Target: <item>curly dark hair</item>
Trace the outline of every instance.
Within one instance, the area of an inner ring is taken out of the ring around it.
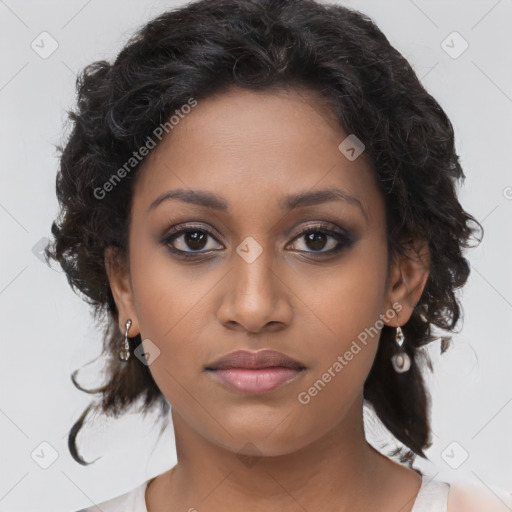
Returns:
[[[438,102],[426,91],[410,65],[367,15],[339,5],[320,4],[312,0],[199,0],[162,14],[143,26],[128,42],[112,64],[103,60],[85,66],[77,80],[77,107],[68,113],[72,129],[64,147],[60,147],[60,167],[55,185],[61,211],[52,226],[53,239],[46,249],[46,256],[59,262],[73,290],[93,306],[95,320],[102,319],[107,382],[94,390],[83,389],[72,375],[76,387],[100,396],[88,406],[69,432],[68,442],[71,455],[82,464],[87,464],[76,451],[76,436],[91,409],[116,417],[140,399],[144,412],[159,404],[165,416],[171,407],[155,383],[147,366],[134,357],[123,363],[116,358],[119,346],[118,313],[109,284],[104,257],[106,247],[114,246],[126,257],[131,197],[139,165],[99,201],[96,191],[103,186],[163,122],[192,97],[199,101],[234,86],[260,91],[306,87],[327,99],[345,133],[355,134],[363,143],[385,203],[389,254],[405,253],[406,244],[415,240],[427,241],[430,254],[429,275],[423,293],[403,331],[408,342],[405,347],[412,361],[410,371],[398,374],[392,370],[390,359],[394,351],[394,329],[384,325],[375,361],[364,385],[364,398],[390,432],[408,449],[405,455],[399,450],[401,461],[411,464],[416,455],[427,458],[423,450],[431,445],[429,419],[430,399],[425,387],[421,369],[433,367],[421,348],[439,337],[432,328],[454,331],[462,312],[455,292],[467,281],[470,266],[462,254],[481,225],[463,209],[457,198],[456,185],[465,177],[455,151],[453,126]],[[451,337],[442,336],[441,353],[445,350]]]

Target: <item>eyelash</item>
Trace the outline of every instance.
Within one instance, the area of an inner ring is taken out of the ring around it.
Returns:
[[[296,235],[292,241],[298,240],[307,235],[313,233],[319,233],[327,235],[336,239],[338,243],[336,248],[325,251],[299,251],[297,252],[313,255],[313,258],[319,258],[336,255],[343,250],[350,247],[353,243],[352,237],[347,233],[338,232],[330,228],[328,224],[322,223],[316,225],[310,226]],[[203,227],[191,225],[191,226],[173,226],[166,235],[162,238],[161,243],[166,246],[176,256],[184,259],[193,258],[198,259],[198,257],[206,255],[211,251],[184,251],[171,247],[171,243],[182,235],[191,232],[199,232],[204,233],[208,236],[217,240],[213,233]],[[214,251],[219,251],[216,248]]]

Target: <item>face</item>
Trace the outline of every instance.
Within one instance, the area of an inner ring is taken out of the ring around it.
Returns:
[[[214,444],[238,453],[249,442],[265,455],[286,454],[310,444],[344,422],[355,399],[361,397],[363,385],[374,359],[382,324],[399,325],[390,307],[398,303],[401,324],[408,320],[408,303],[418,299],[426,277],[410,270],[406,287],[401,279],[405,266],[388,265],[384,203],[364,155],[350,161],[337,147],[347,136],[315,94],[296,90],[260,93],[234,88],[228,92],[199,102],[146,158],[135,185],[129,231],[129,267],[111,275],[111,286],[120,314],[120,327],[131,317],[130,337],[140,333],[151,362],[150,373],[183,424]],[[256,352],[265,349],[279,351],[298,363],[300,368],[261,371],[248,378],[248,370],[208,370],[221,357],[238,350]]]

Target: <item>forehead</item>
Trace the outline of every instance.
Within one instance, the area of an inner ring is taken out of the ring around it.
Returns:
[[[268,208],[286,194],[333,187],[340,188],[357,197],[370,208],[371,203],[379,200],[372,169],[363,156],[351,161],[340,151],[339,146],[348,135],[338,124],[335,113],[324,99],[314,92],[301,89],[259,92],[236,88],[201,101],[187,114],[182,116],[160,143],[146,158],[140,169],[134,196],[134,206],[138,209],[149,206],[157,196],[170,189],[197,189],[215,192],[225,197],[233,210],[236,206],[245,208]]]

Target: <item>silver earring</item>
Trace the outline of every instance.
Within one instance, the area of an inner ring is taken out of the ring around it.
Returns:
[[[402,347],[405,340],[402,330],[399,325],[396,330],[395,341],[398,346],[399,352],[392,356],[391,360],[394,370],[398,373],[402,373],[406,372],[410,369],[411,363],[410,359],[408,355],[403,349]]]
[[[125,325],[125,329],[124,338],[121,343],[122,345],[120,350],[119,351],[119,357],[121,361],[126,362],[130,357],[129,345],[128,338],[128,332],[130,328],[132,323],[131,319],[128,319]]]

